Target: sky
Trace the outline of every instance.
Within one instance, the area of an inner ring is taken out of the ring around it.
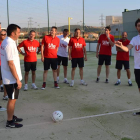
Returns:
[[[9,19],[10,23],[14,23],[17,24],[22,27],[28,27],[28,23],[30,16],[32,19],[32,27],[47,27],[48,23],[47,16],[47,0],[9,0]],[[123,13],[124,9],[133,10],[140,9],[139,4],[140,6],[140,0],[115,0],[117,1],[109,0],[84,0],[84,4],[85,8],[84,7],[85,21],[85,25],[90,26],[101,26],[100,22],[101,14],[103,14],[105,19],[106,16],[122,16],[122,11]],[[49,2],[49,8],[50,26],[54,26],[55,25],[59,27],[60,26],[67,25],[68,23],[68,17],[72,17],[74,19],[70,20],[72,26],[73,24],[82,25],[83,19],[83,0],[48,0]],[[0,0],[0,21],[1,23],[3,28],[6,28],[8,24],[7,19],[7,0]],[[104,24],[105,24],[105,20],[104,19]]]

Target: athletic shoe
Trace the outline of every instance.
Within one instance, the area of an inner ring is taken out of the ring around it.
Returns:
[[[3,96],[3,100],[8,100],[8,96]]]
[[[139,115],[140,115],[140,112],[134,112],[132,115],[134,116]]]
[[[21,124],[15,123],[13,120],[10,124],[7,120],[6,127],[9,128],[19,128],[24,126]]]
[[[70,85],[70,87],[73,87],[74,85],[75,84],[71,82]]]
[[[106,79],[105,83],[109,83],[109,81],[110,80]]]
[[[46,86],[46,83],[43,83],[42,88],[40,89],[44,90]]]
[[[83,82],[80,82],[80,86],[81,85],[87,86],[87,82],[86,84],[84,80]]]
[[[113,85],[120,85],[121,83],[122,82],[118,81]]]
[[[31,87],[31,89],[38,90],[38,87],[34,84],[32,84]]]
[[[100,79],[101,78],[97,78],[96,81],[96,83],[98,83]]]
[[[54,88],[55,88],[59,89],[60,87],[59,88],[58,83],[54,83]]]
[[[24,91],[27,91],[28,89],[28,85],[24,85]]]
[[[13,121],[16,122],[20,122],[24,120],[21,118],[16,117],[18,116],[13,115]]]
[[[6,108],[2,108],[2,106],[0,106],[0,111],[6,111],[7,109]]]
[[[66,80],[64,79],[63,83],[69,84],[68,80]]]
[[[132,86],[132,82],[130,81],[128,81],[128,85],[131,86]]]
[[[2,93],[3,91],[4,93],[4,89],[3,86],[0,87]]]

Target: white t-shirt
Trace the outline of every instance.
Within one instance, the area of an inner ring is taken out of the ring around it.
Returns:
[[[9,37],[5,37],[7,38],[2,42],[1,47],[1,67],[2,75],[3,83],[6,84],[12,84],[16,83],[16,80],[12,74],[8,64],[8,61],[13,60],[16,70],[17,74],[18,74],[19,80],[22,80],[21,70],[20,65],[20,61],[18,52],[16,44],[14,40]]]
[[[70,39],[68,37],[64,38],[62,34],[61,36],[57,36],[60,40],[60,42],[57,54],[58,56],[67,57],[68,57],[68,44]]]
[[[133,37],[130,43],[133,47],[134,51],[134,68],[136,69],[140,69],[140,35],[136,35],[138,36]]]

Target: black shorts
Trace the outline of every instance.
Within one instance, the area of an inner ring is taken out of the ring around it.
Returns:
[[[44,70],[46,70],[50,69],[50,65],[52,69],[52,70],[56,70],[57,69],[57,65],[58,61],[57,63],[57,58],[44,58]]]
[[[140,87],[140,69],[134,69],[135,79],[136,82],[138,86],[139,89]]]
[[[72,61],[72,68],[73,68],[77,67],[77,63],[79,68],[85,67],[84,66],[84,58],[72,58],[71,63]]]
[[[61,65],[61,61],[63,66],[68,66],[68,57],[66,57],[58,56],[58,65]]]
[[[98,65],[103,65],[104,63],[105,60],[105,65],[111,65],[111,56],[109,55],[99,55]]]
[[[126,71],[127,68],[128,70],[129,68],[129,61],[127,61],[117,60],[116,63],[116,69],[117,69],[121,70],[122,68],[123,65]]]
[[[18,99],[19,91],[19,89],[17,89],[17,85],[18,87],[17,83],[14,84],[4,85],[6,89],[7,94],[9,99]]]
[[[0,68],[0,80],[2,80],[1,68],[1,65]]]
[[[26,72],[29,72],[31,70],[32,71],[36,71],[36,68],[37,62],[24,62],[24,67]]]

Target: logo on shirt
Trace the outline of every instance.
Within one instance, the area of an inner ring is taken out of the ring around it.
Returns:
[[[36,47],[30,46],[29,48],[28,46],[28,51],[31,52],[36,52]]]
[[[60,47],[62,47],[67,48],[67,45],[60,43]]]
[[[75,48],[82,48],[82,44],[76,43],[75,44]]]
[[[102,41],[102,44],[106,46],[109,46],[109,42],[107,41]]]
[[[49,49],[55,49],[56,47],[56,45],[54,45],[51,43],[49,43],[48,46]]]
[[[136,45],[135,48],[136,51],[139,51],[140,49],[140,45]]]

